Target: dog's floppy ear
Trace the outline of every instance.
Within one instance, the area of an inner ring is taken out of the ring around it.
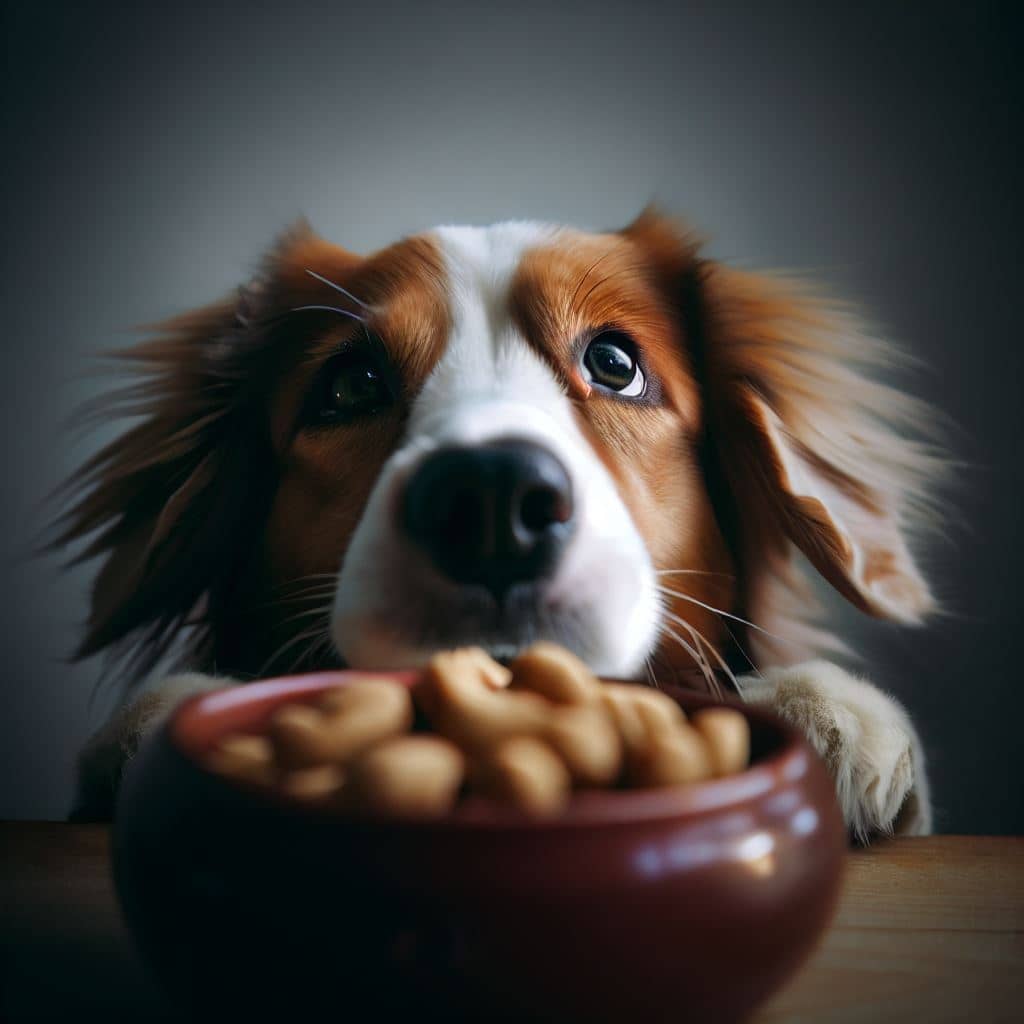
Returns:
[[[933,607],[932,597],[911,556],[899,524],[899,495],[871,488],[818,455],[788,429],[786,423],[754,388],[743,388],[736,405],[747,422],[750,488],[789,538],[828,581],[855,605],[873,615],[914,624]]]
[[[815,568],[853,604],[873,615],[905,623],[919,623],[936,605],[905,540],[909,525],[926,506],[929,485],[943,464],[930,445],[911,439],[928,434],[930,416],[925,406],[863,371],[892,361],[892,349],[872,339],[849,314],[784,278],[731,269],[713,262],[697,260],[691,265],[684,303],[692,352],[704,387],[709,445],[732,502],[728,514],[748,565],[780,558],[786,540],[800,549]]]
[[[781,276],[731,268],[700,255],[701,240],[649,207],[623,233],[644,249],[663,286],[679,309],[686,347],[703,396],[704,426],[701,455],[712,501],[738,562],[742,608],[757,624],[769,624],[811,649],[831,639],[800,622],[813,600],[789,565],[792,545],[845,597],[869,614],[905,623],[919,623],[936,605],[907,545],[910,528],[929,518],[932,486],[948,465],[928,439],[934,432],[934,415],[927,406],[877,379],[899,357],[891,347],[872,337],[848,310],[813,293],[807,286]]]
[[[104,558],[95,582],[86,634],[76,656],[83,657],[111,647],[131,650],[141,671],[153,667],[186,623],[210,614],[210,605],[229,594],[234,571],[262,525],[274,486],[267,416],[263,415],[266,386],[279,366],[283,318],[276,315],[295,291],[310,281],[300,268],[327,251],[342,262],[349,255],[320,241],[303,222],[286,234],[265,258],[260,273],[238,295],[158,325],[155,338],[115,355],[136,379],[113,396],[106,396],[100,412],[105,420],[131,416],[137,422],[83,465],[59,493],[71,504],[59,522],[54,548],[88,537],[92,540],[75,561]],[[203,642],[202,628],[194,639]]]

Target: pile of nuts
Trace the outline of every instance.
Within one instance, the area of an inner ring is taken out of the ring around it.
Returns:
[[[383,677],[354,677],[345,685],[324,693],[316,704],[291,703],[274,712],[265,735],[229,735],[209,754],[208,767],[228,777],[273,788],[295,799],[335,804],[353,811],[400,817],[438,817],[451,810],[462,793],[492,798],[538,818],[559,814],[574,788],[667,787],[740,772],[749,759],[749,727],[742,713],[721,706],[698,711],[688,719],[677,703],[660,691],[642,685],[601,683],[578,657],[555,644],[539,643],[520,654],[506,669],[478,647],[437,654],[412,689]]]

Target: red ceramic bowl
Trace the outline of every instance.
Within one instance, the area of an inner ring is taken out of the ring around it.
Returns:
[[[764,711],[743,707],[752,730],[752,766],[740,775],[669,790],[577,793],[563,818],[532,821],[509,809],[469,801],[440,822],[353,821],[330,809],[313,810],[224,781],[202,768],[202,755],[226,732],[260,730],[281,703],[314,699],[323,689],[345,683],[345,672],[257,683],[192,699],[144,746],[125,774],[115,822],[114,873],[127,920],[147,960],[191,1015],[238,1019],[327,1012],[331,1020],[419,1018],[581,1021],[732,1021],[744,1018],[798,969],[827,925],[835,906],[847,840],[832,785],[822,764],[795,731]],[[707,697],[665,688],[687,711],[716,702]]]

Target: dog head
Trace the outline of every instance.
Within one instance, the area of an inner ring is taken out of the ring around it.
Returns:
[[[103,555],[82,655],[127,643],[152,662],[184,628],[193,631],[199,662],[244,675],[339,662],[369,668],[416,665],[438,647],[480,642],[502,657],[541,637],[563,642],[605,675],[636,676],[655,658],[664,666],[716,665],[740,641],[762,658],[792,657],[818,640],[802,620],[809,603],[789,570],[796,550],[848,599],[869,614],[915,623],[932,608],[932,598],[907,548],[905,530],[937,463],[902,432],[925,421],[920,405],[859,372],[858,365],[887,357],[848,317],[784,279],[735,270],[702,257],[692,235],[648,211],[623,231],[595,234],[535,223],[439,228],[363,258],[339,248],[300,226],[283,238],[239,296],[178,319],[126,356],[142,373],[111,409],[140,419],[78,472],[61,544],[93,534],[87,555]]]

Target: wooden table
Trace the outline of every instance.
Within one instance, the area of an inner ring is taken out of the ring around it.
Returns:
[[[758,1015],[757,1022],[1003,1021],[1024,1020],[1024,838],[941,837],[889,841],[851,855],[840,911],[830,932],[804,971]],[[107,828],[59,823],[13,823],[0,825],[0,1020],[35,1020],[172,1021],[160,995],[136,956],[120,918],[109,876]]]

